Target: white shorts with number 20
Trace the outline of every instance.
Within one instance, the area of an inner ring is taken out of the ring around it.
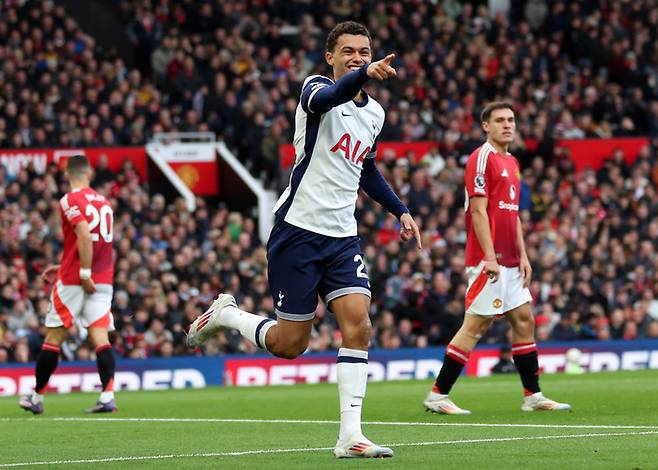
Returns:
[[[476,266],[466,267],[466,273],[468,284],[465,302],[465,309],[466,313],[488,316],[500,315],[533,300],[528,288],[523,287],[523,278],[519,267],[510,267],[500,266],[500,274],[497,282],[493,282],[484,272],[484,261]]]

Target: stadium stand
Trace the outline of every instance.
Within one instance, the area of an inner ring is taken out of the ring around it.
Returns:
[[[365,197],[358,200],[357,213],[373,290],[374,346],[388,348],[445,344],[461,322],[465,284],[462,277],[464,239],[462,161],[483,139],[476,117],[484,101],[508,97],[515,105],[520,135],[512,151],[520,159],[524,177],[521,207],[535,279],[533,283],[538,340],[658,338],[658,196],[658,8],[651,2],[489,2],[493,8],[448,0],[436,4],[413,2],[304,2],[178,2],[120,1],[128,33],[136,45],[135,69],[128,69],[121,58],[98,47],[90,31],[84,31],[54,2],[7,2],[0,18],[0,105],[0,148],[138,145],[162,131],[213,131],[223,138],[255,174],[275,182],[279,179],[278,144],[291,142],[291,124],[301,82],[309,73],[325,73],[322,32],[346,17],[363,21],[373,32],[374,57],[397,51],[398,79],[383,87],[366,88],[388,111],[382,140],[436,140],[440,147],[418,160],[384,153],[379,166],[422,226],[425,250],[420,253],[397,242],[396,220]],[[98,171],[94,186],[112,198],[116,213],[115,349],[126,358],[191,354],[183,346],[184,330],[219,290],[230,290],[246,310],[274,314],[265,276],[266,259],[252,219],[200,199],[195,213],[189,213],[181,202],[149,194],[127,162],[121,172]],[[12,176],[0,165],[0,362],[32,360],[40,349],[49,289],[38,276],[44,266],[57,260],[62,238],[57,217],[57,197],[65,190],[56,165],[40,176],[29,168]],[[554,145],[554,139],[646,135],[651,140],[631,167],[618,150],[600,170],[576,173],[569,159]],[[311,350],[335,349],[341,342],[334,319],[320,306]],[[227,332],[194,354],[255,352],[250,345]],[[88,359],[94,352],[78,335],[63,348],[67,359]],[[484,342],[506,342],[507,323],[498,321]]]

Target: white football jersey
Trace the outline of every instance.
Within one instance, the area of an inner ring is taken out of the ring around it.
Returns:
[[[313,97],[318,90],[335,83],[327,77],[316,75],[306,78],[302,88],[302,97],[296,111],[294,144],[296,157],[289,185],[279,199],[274,209],[275,214],[293,225],[320,234],[337,238],[357,235],[357,226],[354,214],[364,158],[374,158],[376,140],[383,126],[385,114],[380,104],[370,97],[359,103],[351,100],[320,114],[313,111]]]

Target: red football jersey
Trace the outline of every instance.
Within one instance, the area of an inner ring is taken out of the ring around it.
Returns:
[[[80,285],[79,273],[80,265],[78,252],[77,237],[73,228],[80,222],[86,220],[89,225],[93,247],[92,270],[92,278],[95,283],[104,284],[112,284],[114,271],[113,248],[113,210],[107,199],[92,189],[87,187],[69,192],[60,199],[60,208],[64,237],[64,246],[58,278],[65,285]]]
[[[479,196],[488,198],[487,212],[489,219],[492,238],[497,260],[500,265],[508,267],[515,267],[519,265],[520,261],[517,243],[517,230],[520,192],[520,172],[518,162],[511,154],[501,155],[487,142],[472,153],[467,162],[465,172],[466,202],[466,220],[467,238],[465,258],[465,266],[477,266],[485,257],[474,229],[471,214],[468,208],[469,198]]]

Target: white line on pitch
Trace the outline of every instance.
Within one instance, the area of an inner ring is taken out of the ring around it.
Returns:
[[[45,421],[72,422],[151,422],[190,423],[240,423],[273,424],[339,424],[341,421],[331,420],[300,420],[278,419],[241,419],[219,418],[120,418],[116,417],[100,418],[76,417],[55,417],[51,418],[35,417],[33,418],[0,418],[0,421],[38,422]],[[548,424],[508,423],[472,423],[428,422],[398,422],[376,421],[365,421],[363,425],[390,426],[447,427],[462,427],[541,428],[598,429],[637,429],[658,430],[658,425],[600,425]]]
[[[43,465],[82,464],[134,461],[159,460],[182,458],[209,457],[223,457],[281,453],[300,453],[326,451],[332,450],[331,446],[320,448],[300,448],[278,449],[259,449],[243,451],[175,454],[166,454],[142,456],[131,456],[68,460],[21,462],[0,464],[0,468]],[[386,444],[387,446],[398,447],[431,446],[461,444],[488,443],[517,441],[563,439],[605,437],[617,437],[647,435],[656,435],[658,431],[639,431],[624,433],[594,433],[563,435],[519,437],[487,438],[444,441],[433,441],[409,443]]]

